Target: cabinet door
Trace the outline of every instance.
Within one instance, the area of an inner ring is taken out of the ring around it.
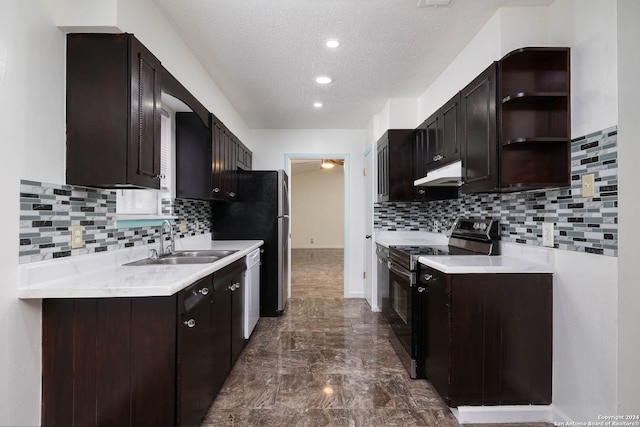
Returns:
[[[212,124],[212,159],[211,163],[212,179],[211,198],[215,200],[220,200],[223,196],[222,190],[223,186],[223,167],[224,157],[223,144],[224,135],[222,123],[214,118]]]
[[[378,188],[377,192],[378,196],[378,202],[389,201],[389,140],[385,137],[378,142],[377,147],[378,183]]]
[[[180,315],[178,323],[178,372],[177,391],[178,425],[183,426],[199,425],[206,414],[213,399],[213,371],[214,367],[211,362],[213,357],[215,343],[213,338],[212,311],[211,297],[212,291],[211,276],[192,285],[184,291],[188,296],[184,299],[184,304],[187,309]]]
[[[496,118],[496,65],[495,62],[461,91],[462,141],[463,161],[463,182],[462,191],[469,193],[494,191],[498,189],[498,148]]]
[[[426,129],[421,125],[416,130],[414,134],[413,157],[414,176],[413,177],[414,181],[424,177],[427,173],[426,163],[427,157],[427,149],[426,145],[427,141],[426,134]],[[426,196],[426,189],[423,187],[415,187],[415,200],[424,200]]]
[[[244,301],[244,296],[245,288],[242,274],[238,274],[232,279],[231,284],[232,289],[231,296],[231,366],[233,366],[238,358],[245,344],[243,329]]]
[[[424,124],[426,131],[425,135],[426,157],[425,167],[427,172],[436,168],[439,167],[440,151],[440,109],[426,120]]]
[[[423,365],[425,369],[426,377],[445,401],[449,405],[449,368],[451,339],[450,332],[450,298],[445,275],[432,269],[421,266],[420,275],[420,280],[427,288],[427,299],[426,322],[427,327],[423,329],[426,333],[423,337],[424,360]]]
[[[439,163],[444,164],[451,163],[460,159],[460,151],[459,147],[461,138],[460,102],[460,93],[458,93],[441,108],[440,130],[439,153],[442,157]]]
[[[230,326],[231,312],[230,292],[227,280],[219,281],[214,278],[214,292],[212,298],[212,320],[213,334],[211,339],[214,344],[213,354],[211,361],[213,368],[212,384],[214,397],[222,387],[231,369],[231,324]]]
[[[138,40],[130,36],[130,78],[131,90],[130,111],[131,115],[128,154],[128,177],[129,183],[145,187],[159,189],[160,185],[161,134],[160,129],[161,99],[161,64]]]
[[[176,196],[180,198],[209,200],[210,196],[211,170],[211,135],[210,130],[202,121],[196,113],[188,112],[179,113],[175,114],[176,126]]]

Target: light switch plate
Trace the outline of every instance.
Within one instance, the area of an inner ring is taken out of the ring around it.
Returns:
[[[83,237],[83,233],[84,227],[82,226],[72,226],[71,229],[71,245],[72,249],[82,248],[84,246]]]
[[[180,232],[182,233],[186,233],[187,231],[187,222],[186,220],[182,220],[180,223]]]
[[[543,223],[543,231],[542,235],[543,241],[543,246],[550,247],[554,247],[554,223],[545,223],[547,222]]]
[[[594,174],[587,174],[582,176],[582,196],[585,197],[594,197],[595,193],[595,179]]]

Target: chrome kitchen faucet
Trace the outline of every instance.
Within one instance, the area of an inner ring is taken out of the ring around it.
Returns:
[[[173,228],[169,220],[163,220],[162,223],[160,232],[161,234],[160,250],[161,250],[160,256],[172,254],[175,250],[175,240]],[[170,240],[170,246],[164,247],[165,241],[164,236],[164,232],[165,226],[169,226]]]

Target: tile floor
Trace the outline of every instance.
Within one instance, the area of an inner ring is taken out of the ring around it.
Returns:
[[[343,265],[342,250],[319,249],[315,250],[292,250],[292,294],[284,315],[277,318],[261,318],[249,341],[201,426],[458,426],[456,420],[426,380],[410,380],[388,341],[387,324],[379,313],[372,313],[365,299],[343,299]]]

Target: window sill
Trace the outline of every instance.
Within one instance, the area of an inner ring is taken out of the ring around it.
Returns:
[[[116,220],[116,228],[124,228],[143,227],[160,226],[164,220],[167,220],[173,224],[178,217],[166,215],[117,215]]]

